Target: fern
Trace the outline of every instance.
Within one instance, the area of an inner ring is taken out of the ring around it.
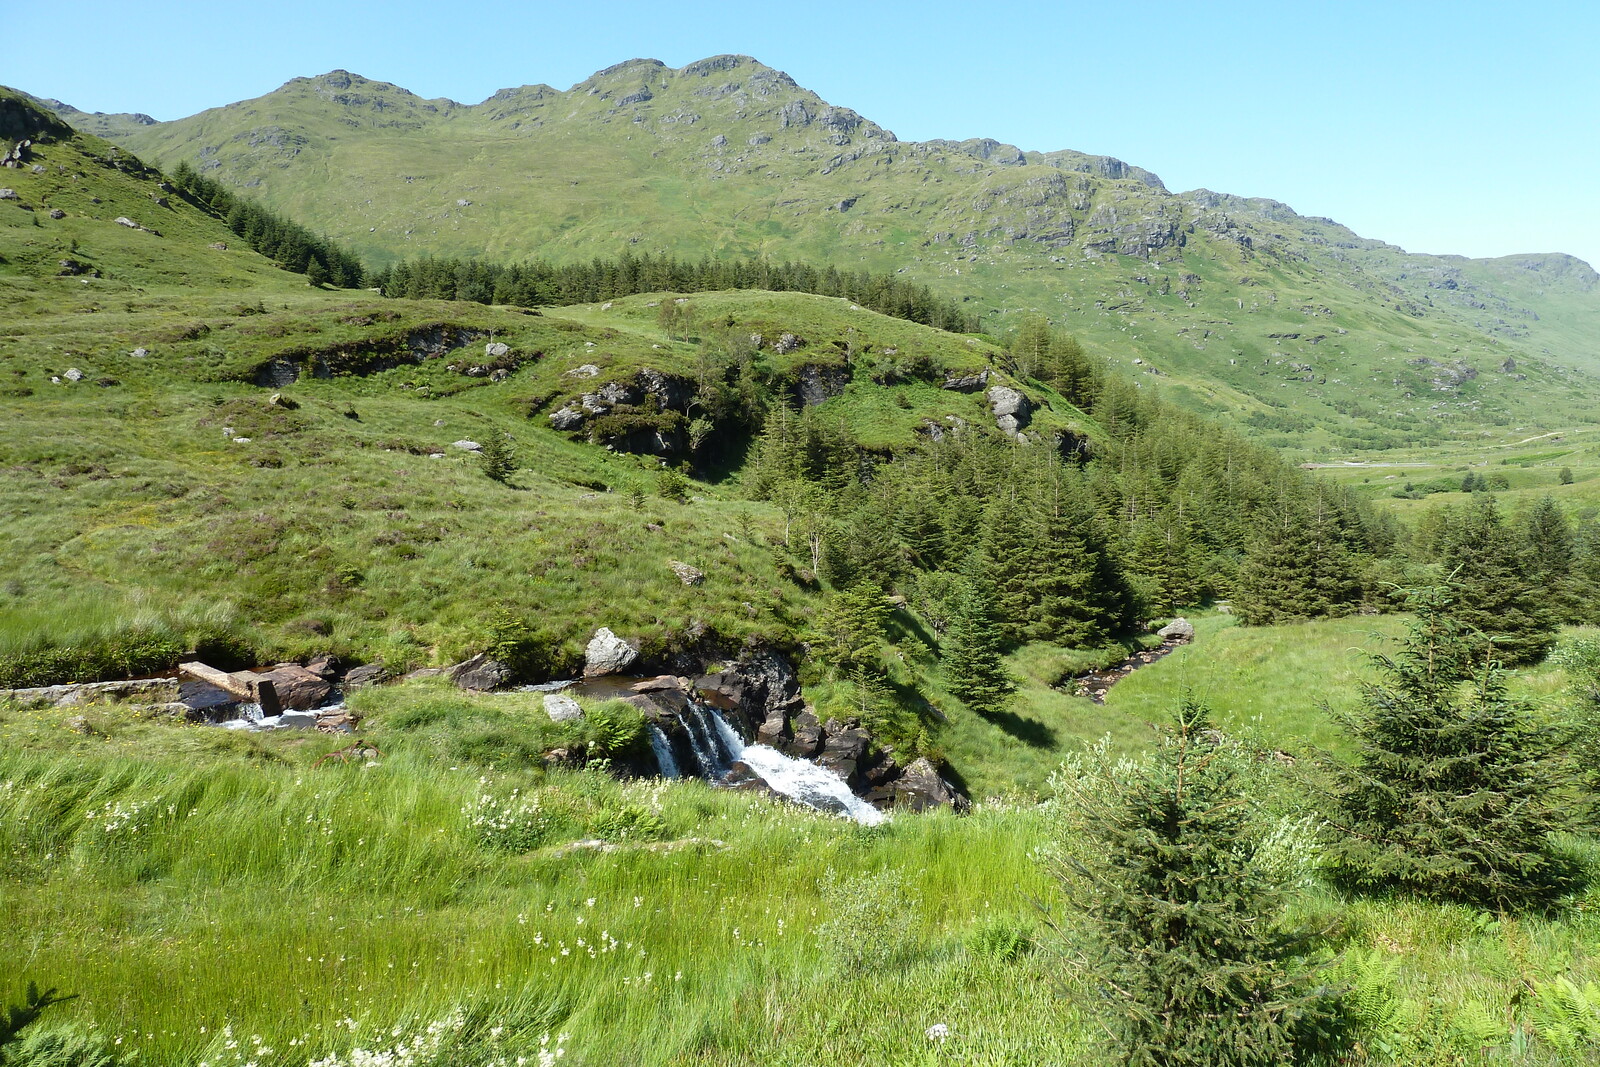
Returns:
[[[1530,1020],[1541,1038],[1556,1049],[1567,1052],[1600,1047],[1600,984],[1590,980],[1580,987],[1570,979],[1564,976],[1547,983],[1536,983],[1529,1009]]]

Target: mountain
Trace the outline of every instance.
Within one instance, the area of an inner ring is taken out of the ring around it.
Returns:
[[[502,90],[476,106],[429,99],[343,71],[290,81],[273,93],[168,123],[117,115],[99,119],[105,134],[168,167],[182,160],[351,245],[377,264],[415,255],[575,259],[634,250],[690,256],[761,255],[903,271],[948,295],[974,301],[1002,331],[1030,312],[1046,314],[1100,353],[1135,367],[1182,404],[1226,416],[1272,443],[1322,450],[1383,447],[1587,419],[1600,363],[1600,278],[1584,263],[1560,254],[1484,259],[1415,255],[1274,202],[1198,190],[1174,195],[1153,173],[1115,159],[1072,152],[1029,153],[991,140],[907,142],[848,108],[832,106],[782,73],[745,56],[726,55],[672,69],[655,60],[632,60],[601,71],[564,92],[542,84]]]

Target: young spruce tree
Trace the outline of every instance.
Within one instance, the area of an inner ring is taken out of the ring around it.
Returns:
[[[1114,763],[1103,745],[1063,773],[1058,845],[1046,859],[1075,916],[1062,926],[1087,977],[1086,1006],[1117,1039],[1121,1063],[1135,1067],[1265,1067],[1302,1062],[1333,1049],[1340,1033],[1336,1000],[1305,959],[1315,945],[1312,937],[1280,927],[1285,901],[1280,865],[1267,859],[1260,824],[1242,790],[1234,747],[1210,729],[1207,708],[1186,702],[1152,758],[1142,764]]]
[[[943,675],[949,691],[979,713],[993,713],[1001,710],[1016,687],[1015,681],[1006,670],[1001,652],[1002,639],[995,620],[992,602],[981,579],[964,577],[957,580],[959,585],[951,618],[941,646]]]
[[[1450,615],[1476,632],[1475,641],[1493,646],[1494,655],[1508,668],[1540,662],[1554,645],[1557,623],[1547,604],[1547,591],[1536,588],[1530,570],[1531,558],[1516,532],[1504,519],[1493,496],[1480,493],[1444,531],[1441,558],[1455,602]]]
[[[1562,732],[1540,728],[1525,706],[1509,698],[1494,655],[1447,613],[1451,600],[1436,587],[1412,594],[1415,621],[1398,655],[1374,657],[1383,680],[1363,686],[1365,708],[1344,718],[1359,752],[1353,765],[1336,764],[1329,857],[1341,882],[1362,889],[1394,887],[1429,897],[1504,909],[1539,903],[1569,888],[1574,871],[1554,849],[1551,834],[1577,828],[1581,784],[1571,766],[1556,758]]]

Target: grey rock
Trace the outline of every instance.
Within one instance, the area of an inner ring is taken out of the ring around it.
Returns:
[[[963,393],[973,393],[983,390],[987,385],[990,375],[990,371],[986,368],[974,374],[952,376],[946,379],[942,388]]]
[[[464,439],[452,442],[452,447],[465,451],[477,452],[482,450],[482,445],[474,441]]]
[[[705,577],[704,572],[686,563],[676,560],[668,560],[668,566],[683,584],[690,586],[699,586],[703,582]]]
[[[284,710],[278,718],[276,724],[276,729],[315,729],[318,723],[318,716],[314,711],[304,710]]]
[[[206,246],[210,249],[220,251],[228,251],[228,245],[224,242],[213,242]]]
[[[550,414],[549,418],[554,428],[561,431],[574,431],[582,428],[586,419],[585,413],[579,410],[568,408],[560,408]]]
[[[565,372],[565,376],[580,378],[593,378],[601,372],[598,366],[591,364],[584,364]]]
[[[996,427],[1014,438],[1026,427],[1031,420],[1032,405],[1020,391],[1004,386],[996,386],[990,388],[986,394],[996,420]]]
[[[583,709],[573,697],[560,693],[549,693],[544,696],[544,710],[551,720],[557,722],[565,722],[579,720],[584,717]]]
[[[586,657],[584,675],[590,677],[616,673],[626,670],[639,657],[639,650],[615,634],[608,627],[600,627],[586,647]]]
[[[459,688],[476,691],[490,691],[505,685],[511,678],[511,668],[484,653],[480,653],[467,660],[455,665],[449,669],[449,677]]]
[[[114,220],[116,224],[133,229],[142,229],[137,223],[127,217],[119,216]]]
[[[8,188],[0,188],[0,200],[15,200],[19,199],[18,195],[14,189]]]
[[[490,342],[485,345],[485,356],[491,358],[497,358],[505,356],[509,354],[510,350],[509,346],[502,342]]]
[[[380,664],[370,664],[356,667],[347,672],[343,680],[343,687],[348,690],[367,687],[378,683],[387,677],[387,670]]]
[[[130,354],[132,358],[145,358],[149,356],[149,350],[142,347],[140,347],[133,350]]]
[[[57,208],[50,210],[48,214],[51,219],[58,220],[65,218],[66,214],[64,210]]]
[[[851,379],[852,373],[849,367],[822,367],[809,365],[802,368],[799,374],[796,387],[797,396],[805,406],[814,406],[842,393]]]
[[[1186,618],[1178,617],[1157,631],[1157,636],[1182,642],[1193,641],[1195,634],[1195,628]]]
[[[81,381],[85,376],[83,372],[74,366],[65,371],[63,375],[66,379],[75,382]]]

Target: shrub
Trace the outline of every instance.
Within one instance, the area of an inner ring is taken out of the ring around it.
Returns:
[[[1328,988],[1317,984],[1305,959],[1316,946],[1311,936],[1280,927],[1286,895],[1273,864],[1262,863],[1263,829],[1240,785],[1242,758],[1211,729],[1207,709],[1186,702],[1150,760],[1112,764],[1105,743],[1066,767],[1057,781],[1059,821],[1055,845],[1045,858],[1077,920],[1063,928],[1073,949],[1075,970],[1087,977],[1082,1006],[1116,1036],[1122,1063],[1131,1065],[1259,1067],[1298,1062],[1344,1043],[1344,1021]]]
[[[490,657],[504,664],[511,670],[514,681],[544,680],[558,676],[568,665],[560,640],[556,635],[545,629],[535,628],[524,619],[506,610],[500,610],[491,618],[485,650]]]
[[[640,746],[645,736],[646,720],[640,709],[623,700],[615,699],[603,702],[587,710],[584,719],[586,733],[594,755],[603,757],[620,756],[635,750]]]
[[[827,920],[818,927],[817,933],[825,949],[843,970],[852,971],[885,967],[908,956],[917,942],[914,925],[919,902],[898,872],[890,870],[846,876],[829,867],[818,887]]]

